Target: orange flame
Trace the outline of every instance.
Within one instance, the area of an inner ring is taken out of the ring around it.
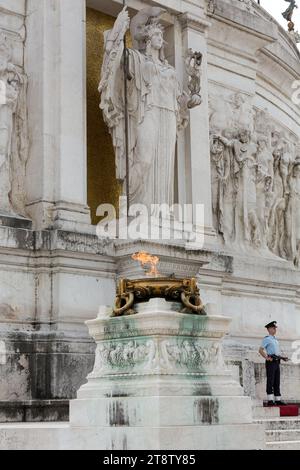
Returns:
[[[148,276],[153,276],[158,277],[160,274],[157,268],[157,266],[160,260],[160,258],[156,256],[151,256],[149,253],[145,252],[139,252],[137,253],[132,255],[132,259],[141,263],[141,264],[144,268],[147,264],[151,266],[150,272],[149,270],[146,274]]]

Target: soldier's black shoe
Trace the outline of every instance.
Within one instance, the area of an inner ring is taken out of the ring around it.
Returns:
[[[287,404],[287,403],[283,401],[279,400],[281,401],[275,401],[275,406],[279,406],[277,405],[282,406],[288,405]]]
[[[270,399],[267,403],[268,408],[270,406],[275,406],[275,402],[271,400]]]

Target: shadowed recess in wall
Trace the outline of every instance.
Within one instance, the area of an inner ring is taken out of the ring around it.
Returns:
[[[102,113],[99,108],[100,97],[98,92],[98,88],[100,77],[100,73],[103,57],[103,50],[104,40],[103,35],[104,31],[112,28],[115,18],[111,17],[93,9],[87,8],[86,16],[87,24],[86,30],[87,32],[87,141],[88,175],[88,203],[91,209],[92,223],[96,225],[100,218],[96,216],[96,211],[98,206],[103,203],[112,203],[117,209],[119,196],[121,193],[121,187],[116,178],[115,160],[111,137],[102,117]]]

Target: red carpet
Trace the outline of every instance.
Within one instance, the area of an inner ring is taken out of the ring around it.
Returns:
[[[280,410],[280,416],[283,417],[289,416],[291,417],[295,417],[299,415],[299,410],[298,406],[294,405],[288,405],[284,406],[279,406]]]
[[[282,417],[286,417],[290,416],[291,417],[295,417],[299,416],[299,404],[287,404],[289,405],[280,406],[279,404],[278,408],[280,409],[280,416]],[[264,407],[268,405],[265,402],[264,401]]]

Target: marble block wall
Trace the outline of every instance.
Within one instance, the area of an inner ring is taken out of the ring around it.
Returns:
[[[113,262],[109,253],[102,257],[103,247],[95,235],[95,229],[89,225],[90,220],[86,200],[86,165],[84,101],[79,92],[84,90],[83,75],[79,76],[79,87],[73,79],[74,88],[63,89],[63,80],[58,78],[63,71],[52,68],[51,61],[57,61],[58,50],[63,57],[62,36],[57,36],[58,17],[63,18],[61,26],[65,27],[65,15],[72,10],[80,26],[83,2],[61,2],[10,0],[1,0],[0,5],[1,56],[5,57],[9,49],[9,73],[21,74],[24,79],[24,94],[27,100],[21,114],[27,118],[26,148],[28,156],[22,178],[25,212],[19,210],[19,206],[8,207],[8,194],[1,182],[0,195],[0,401],[13,401],[56,398],[68,398],[73,397],[93,365],[94,345],[87,332],[84,321],[93,317],[100,304],[112,302],[115,288]],[[62,99],[66,108],[76,112],[76,99],[79,107],[76,130],[75,121],[61,112]],[[18,148],[18,126],[10,136],[11,148]],[[0,167],[1,174],[9,184],[14,180],[15,172],[5,176],[6,168]],[[0,129],[5,131],[8,121],[2,112]],[[60,83],[62,87],[60,101],[56,89],[50,89],[50,82],[54,88]],[[63,128],[63,122],[71,124],[74,139],[69,134],[69,129]],[[82,52],[82,61],[85,44],[79,33],[78,38]],[[77,171],[69,179],[69,166],[70,162]],[[59,119],[62,134],[67,138],[64,142],[56,127]],[[68,71],[74,70],[69,60],[67,64],[62,60]],[[76,158],[81,159],[81,165],[76,165]],[[1,102],[1,112],[7,108]],[[67,43],[66,47],[74,47],[73,43]],[[72,100],[70,109],[67,103],[68,99]],[[15,111],[12,118],[19,116]],[[67,142],[74,147],[68,147]]]

